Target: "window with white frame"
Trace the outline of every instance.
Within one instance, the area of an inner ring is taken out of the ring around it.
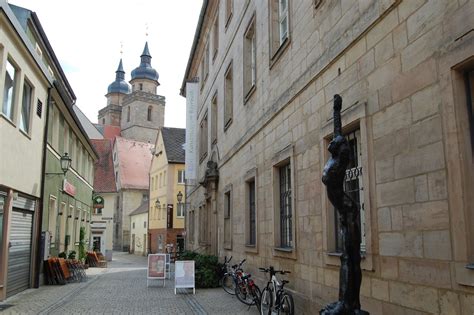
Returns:
[[[178,170],[178,184],[185,184],[185,170]]]
[[[54,196],[50,195],[49,201],[49,205],[48,209],[49,213],[49,228],[51,243],[52,245],[55,244],[57,235],[56,236],[57,229],[56,225],[58,213],[57,210],[57,198]]]
[[[225,80],[224,85],[225,83],[224,105],[224,131],[231,125],[233,118],[233,79],[232,62],[231,62],[228,67],[225,73]]]
[[[5,74],[4,87],[4,94],[2,108],[2,113],[11,120],[13,120],[14,110],[15,96],[15,92],[17,80],[17,72],[18,72],[17,68],[13,65],[11,60],[7,59],[5,68],[6,70]]]
[[[255,87],[256,83],[256,31],[255,24],[256,26],[255,15],[251,20],[251,21],[247,28],[244,37],[243,53],[244,53],[243,59],[244,65],[243,69],[244,71],[243,75],[244,93],[244,99],[247,99]]]
[[[184,217],[185,209],[185,204],[183,203],[177,203],[177,211],[176,213],[177,217]]]
[[[30,121],[32,102],[33,91],[33,87],[29,84],[27,80],[25,78],[23,87],[22,104],[20,115],[20,126],[19,124],[20,129],[27,133],[29,133],[30,129]]]
[[[288,0],[279,0],[279,38],[280,44],[281,46],[288,36]]]
[[[289,7],[290,3],[289,0],[270,0],[270,43],[271,53],[270,55],[271,59],[275,58],[281,46],[287,43],[290,35],[289,12]]]

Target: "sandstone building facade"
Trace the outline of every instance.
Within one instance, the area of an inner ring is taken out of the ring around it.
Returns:
[[[332,98],[337,93],[343,97],[343,127],[352,147],[354,160],[346,176],[346,191],[361,203],[363,267],[362,306],[373,314],[474,314],[474,215],[473,114],[474,64],[473,1],[455,1],[367,0],[363,1],[323,0],[204,1],[182,88],[182,94],[187,97],[189,82],[198,81],[195,120],[187,123],[187,131],[196,126],[195,147],[188,143],[187,154],[192,154],[196,165],[195,174],[187,173],[186,248],[247,259],[249,272],[259,277],[256,268],[271,265],[291,271],[289,289],[293,292],[299,313],[312,314],[318,307],[336,299],[339,273],[337,219],[321,182],[321,171],[328,156],[327,148],[332,132]]]

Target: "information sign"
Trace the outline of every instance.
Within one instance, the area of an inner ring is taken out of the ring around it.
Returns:
[[[193,294],[195,294],[195,261],[175,261],[175,295],[177,288],[193,288]]]

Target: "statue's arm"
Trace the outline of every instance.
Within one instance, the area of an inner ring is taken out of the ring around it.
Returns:
[[[334,111],[333,115],[334,121],[334,138],[338,136],[338,135],[342,135],[342,126],[341,117],[342,99],[340,95],[336,94],[335,96],[334,94],[334,100],[333,107]]]

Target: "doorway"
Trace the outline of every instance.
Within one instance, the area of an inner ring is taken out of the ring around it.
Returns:
[[[93,236],[93,251],[98,252],[102,252],[101,243],[101,236]]]

